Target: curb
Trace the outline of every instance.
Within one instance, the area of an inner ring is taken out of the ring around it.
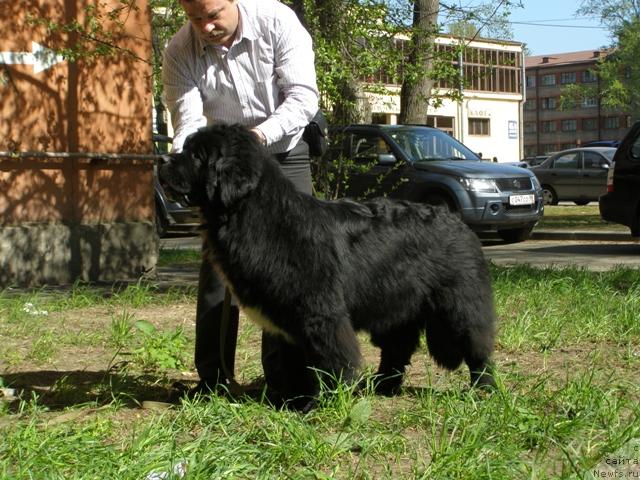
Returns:
[[[583,231],[577,230],[539,230],[533,229],[530,239],[533,240],[579,240],[602,241],[611,241],[634,242],[639,240],[631,236],[629,232],[605,231],[599,231],[587,230]]]
[[[574,240],[597,241],[609,241],[632,242],[640,241],[630,235],[630,232],[618,231],[579,230],[549,229],[535,229],[531,232],[530,240]],[[160,239],[160,244],[161,248],[165,248],[191,250],[201,250],[201,241],[200,237],[187,238],[183,237]],[[488,238],[499,238],[495,232],[477,232],[481,239]]]

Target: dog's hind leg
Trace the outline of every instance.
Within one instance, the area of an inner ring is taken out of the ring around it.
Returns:
[[[401,386],[403,379],[406,367],[410,362],[412,356],[419,344],[420,334],[420,324],[414,323],[387,331],[372,333],[371,338],[372,343],[381,349],[381,355],[375,388],[377,393],[388,396],[396,394]]]
[[[490,359],[494,346],[494,339],[493,326],[489,328],[477,328],[473,331],[467,332],[466,336],[467,346],[465,353],[465,361],[469,369],[471,386],[481,388],[492,388],[497,386],[493,374],[493,365]]]
[[[450,370],[455,370],[464,361],[469,368],[472,386],[485,387],[495,386],[490,359],[494,344],[494,317],[491,303],[473,302],[467,303],[458,302],[450,309],[441,304],[435,312],[429,312],[426,316],[426,334],[429,351],[438,365]]]
[[[482,388],[492,388],[496,385],[493,375],[493,365],[491,361],[491,356],[494,349],[495,333],[495,315],[491,290],[484,293],[480,292],[475,298],[475,304],[471,302],[463,308],[461,315],[463,319],[461,332],[463,345],[464,359],[469,369],[470,374],[471,386]]]

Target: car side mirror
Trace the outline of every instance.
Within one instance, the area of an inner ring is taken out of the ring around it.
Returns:
[[[394,154],[389,153],[387,154],[379,154],[378,157],[378,163],[381,165],[391,165],[395,164],[397,160]]]

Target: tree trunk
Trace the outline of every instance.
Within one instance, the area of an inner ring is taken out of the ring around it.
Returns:
[[[413,30],[408,57],[409,71],[405,76],[401,89],[401,109],[398,123],[407,124],[427,124],[427,110],[434,82],[427,74],[431,68],[433,56],[434,37],[437,31],[437,24],[439,5],[439,0],[414,0]]]

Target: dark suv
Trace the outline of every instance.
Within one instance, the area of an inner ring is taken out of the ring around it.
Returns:
[[[601,216],[603,220],[628,226],[633,237],[640,237],[640,122],[636,122],[631,128],[619,146],[613,158],[613,166],[608,170],[607,192],[599,198],[599,207]]]
[[[391,197],[432,204],[443,204],[460,215],[463,221],[476,231],[495,230],[506,242],[516,242],[525,240],[543,213],[542,191],[534,174],[526,169],[508,165],[483,161],[475,153],[441,130],[424,126],[396,125],[351,125],[332,132],[332,145],[330,155],[334,162],[346,158],[350,164],[344,181],[345,187],[340,196],[363,198],[384,195]]]

